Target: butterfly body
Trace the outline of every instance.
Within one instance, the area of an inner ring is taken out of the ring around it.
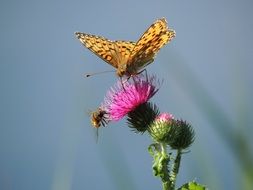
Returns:
[[[116,73],[119,77],[126,76],[132,76],[137,74],[146,66],[154,61],[155,56],[161,48],[175,37],[175,31],[168,29],[166,19],[162,18],[153,23],[143,34],[137,42],[127,41],[112,41],[100,36],[92,35],[79,32],[75,33],[77,37],[85,47],[86,47],[102,59],[111,65],[116,69]]]

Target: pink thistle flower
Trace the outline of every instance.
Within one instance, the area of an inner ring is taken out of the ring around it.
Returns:
[[[156,117],[155,121],[162,122],[168,122],[173,119],[174,119],[174,116],[172,114],[168,113],[162,113]]]
[[[138,75],[133,78],[133,81],[128,80],[122,84],[122,81],[119,81],[114,87],[109,90],[104,100],[104,102],[102,106],[106,111],[107,112],[109,117],[108,118],[113,121],[117,121],[121,119],[130,112],[132,111],[140,105],[144,103],[148,102],[149,99],[154,96],[159,89],[160,83],[156,78],[155,76],[147,77],[147,78],[142,75]]]

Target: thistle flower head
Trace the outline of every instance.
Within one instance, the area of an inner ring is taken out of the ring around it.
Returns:
[[[102,106],[106,111],[109,117],[109,120],[116,121],[117,121],[121,119],[130,112],[132,111],[140,105],[145,103],[157,92],[159,88],[158,85],[160,84],[158,80],[156,80],[155,76],[147,77],[142,76],[144,75],[138,75],[134,77],[132,81],[128,80],[122,84],[122,81],[119,81],[114,87],[109,90],[104,100],[104,102]]]
[[[193,143],[194,139],[194,131],[190,124],[185,121],[181,120],[176,120],[171,114],[165,113],[163,113],[158,116],[150,126],[149,128],[149,132],[154,141],[158,142],[159,143],[164,143],[168,145],[173,149],[185,149],[187,148]]]
[[[172,131],[171,133],[173,137],[169,144],[172,149],[187,149],[194,141],[195,133],[191,125],[187,122],[183,120],[174,120],[172,123]]]
[[[142,104],[141,104],[136,108],[132,111],[128,113],[127,118],[128,126],[133,129],[136,133],[140,132],[143,133],[147,130],[148,130],[151,125],[154,121],[157,116],[159,115],[159,111],[156,105],[151,103],[152,102],[147,102]]]
[[[171,139],[171,123],[173,122],[174,118],[175,117],[171,114],[169,113],[163,113],[159,115],[155,118],[155,119],[151,125],[149,129],[149,132],[154,141],[161,143],[165,143],[168,144],[168,143]]]

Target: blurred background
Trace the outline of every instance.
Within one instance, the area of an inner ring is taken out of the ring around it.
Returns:
[[[170,27],[176,31],[177,37],[160,51],[154,63],[147,67],[148,73],[155,74],[164,81],[159,93],[151,100],[159,106],[161,112],[166,111],[191,123],[195,130],[196,139],[189,152],[183,155],[177,186],[192,180],[206,185],[211,189],[251,189],[253,185],[253,142],[252,138],[253,110],[253,75],[253,45],[252,35],[253,23],[252,0],[237,0],[211,1],[196,0],[122,1],[118,0],[96,1],[75,1],[1,0],[0,5],[0,129],[0,190],[73,190],[94,189],[117,190],[161,189],[161,180],[152,176],[152,158],[146,150],[151,141],[147,135],[134,134],[126,125],[125,120],[115,123],[111,123],[108,127],[100,129],[98,143],[96,143],[96,132],[91,126],[89,119],[89,112],[96,109],[103,100],[105,93],[117,80],[115,73],[102,74],[89,78],[83,78],[84,73],[112,70],[110,66],[82,46],[74,35],[75,31],[101,35],[113,40],[137,40],[146,29],[158,18],[165,17]]]

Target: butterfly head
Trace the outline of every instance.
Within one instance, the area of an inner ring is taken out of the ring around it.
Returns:
[[[125,76],[130,77],[138,74],[140,69],[142,68],[134,65],[122,64],[117,68],[117,69],[116,73],[118,77],[122,77]]]
[[[121,64],[123,65],[119,65],[119,67],[118,67],[116,72],[117,76],[122,77],[125,75],[127,75],[127,69],[126,64]]]

